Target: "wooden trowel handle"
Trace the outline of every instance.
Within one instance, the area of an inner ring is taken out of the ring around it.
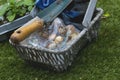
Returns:
[[[18,29],[11,35],[10,40],[14,43],[18,43],[22,41],[32,33],[39,29],[42,29],[43,27],[44,21],[41,19],[37,17],[36,17],[30,21]]]

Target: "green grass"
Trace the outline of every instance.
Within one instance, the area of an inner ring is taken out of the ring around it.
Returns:
[[[8,42],[2,43],[0,43],[0,80],[120,80],[120,21],[120,15],[119,10],[120,12],[120,5],[119,7],[120,1],[120,0],[98,0],[98,7],[102,7],[104,9],[105,13],[109,13],[110,15],[111,16],[105,19],[102,19],[101,24],[100,32],[97,41],[96,41],[91,44],[78,54],[77,58],[74,61],[72,65],[68,71],[61,73],[57,73],[39,68],[35,68],[27,64],[25,64],[23,60],[20,59],[18,55]]]

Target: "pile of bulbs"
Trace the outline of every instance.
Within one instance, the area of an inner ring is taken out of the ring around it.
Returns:
[[[69,25],[65,26],[62,21],[61,19],[57,18],[53,21],[53,22],[51,26],[49,28],[47,32],[46,31],[40,32],[40,36],[47,39],[48,41],[47,45],[44,47],[52,50],[56,49],[60,49],[68,45],[67,43],[71,43],[69,42],[74,40],[75,38],[76,40],[76,36],[77,37],[79,33],[73,25]]]

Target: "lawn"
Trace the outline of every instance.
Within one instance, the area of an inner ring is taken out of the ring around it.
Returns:
[[[0,43],[0,80],[120,80],[120,21],[120,12],[119,14],[120,8],[120,0],[98,0],[98,5],[96,6],[103,8],[105,13],[109,13],[111,15],[105,19],[102,19],[100,29],[99,36],[97,40],[88,46],[78,54],[77,58],[74,61],[72,65],[69,69],[70,70],[61,73],[51,72],[53,71],[44,70],[40,68],[33,67],[25,63],[18,55],[14,49],[9,43],[8,41],[7,41]]]

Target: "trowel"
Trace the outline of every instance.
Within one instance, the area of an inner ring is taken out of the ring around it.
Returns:
[[[73,0],[57,0],[50,5],[50,6],[39,12],[37,12],[39,13],[35,15],[40,18],[42,22],[41,22],[41,25],[38,25],[42,27],[43,25],[42,24],[45,23],[51,22],[53,20],[68,6]],[[12,31],[22,26],[31,20],[34,19],[30,14],[28,15],[23,17],[10,23],[5,24],[0,26],[0,41],[6,40],[5,39],[9,36],[5,34],[10,33],[8,32]],[[25,31],[27,31],[21,28],[21,30],[19,31],[17,30],[16,36],[14,36],[16,40],[21,35],[24,35],[24,39],[27,35],[28,37],[28,34],[24,34]],[[29,32],[32,32],[30,31],[27,32],[30,34]],[[13,35],[15,33],[14,31]],[[33,28],[32,30],[34,30]],[[22,37],[23,40],[23,36]]]

